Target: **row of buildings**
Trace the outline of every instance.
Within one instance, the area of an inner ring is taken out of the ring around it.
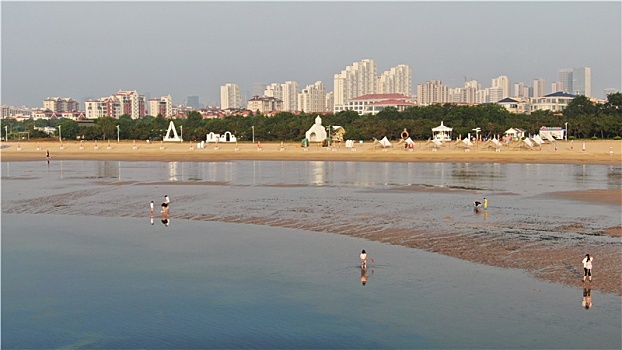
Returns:
[[[301,89],[297,81],[256,85],[253,97],[244,101],[238,84],[230,83],[220,86],[220,108],[200,109],[205,118],[214,118],[235,114],[247,115],[258,111],[264,114],[273,114],[280,111],[312,113],[336,113],[347,110],[353,110],[360,114],[375,114],[390,106],[401,110],[413,106],[450,103],[470,105],[492,103],[499,103],[514,113],[528,113],[538,110],[547,109],[555,111],[563,110],[569,101],[577,95],[591,96],[591,69],[587,67],[559,69],[556,82],[551,83],[551,93],[547,94],[547,82],[540,78],[534,79],[531,86],[521,82],[513,84],[506,75],[493,78],[489,87],[484,87],[479,82],[465,78],[464,87],[451,88],[438,80],[431,80],[417,86],[413,94],[412,71],[408,65],[401,64],[378,74],[376,63],[371,59],[364,59],[349,66],[333,76],[334,89],[330,92],[320,80]],[[97,99],[86,100],[81,111],[79,103],[70,98],[51,97],[44,100],[42,109],[26,110],[0,105],[0,118],[9,117],[91,119],[106,117],[118,118],[122,115],[128,115],[135,119],[146,115],[172,117],[182,115],[189,109],[199,109],[199,96],[189,96],[184,106],[175,106],[170,95],[147,99],[136,91],[120,90],[115,94]],[[616,92],[613,88],[605,94]]]
[[[443,103],[478,104],[495,103],[509,97],[521,99],[540,98],[547,95],[547,84],[545,79],[541,78],[534,79],[532,87],[522,82],[513,84],[507,76],[500,76],[491,80],[491,87],[484,87],[475,80],[465,81],[463,87],[451,88],[438,80],[431,80],[416,86],[416,93],[413,95],[412,80],[412,71],[408,65],[400,64],[378,75],[376,63],[370,59],[365,59],[349,66],[334,76],[334,91],[327,91],[323,83],[319,81],[300,90],[296,81],[290,81],[265,85],[263,93],[255,95],[249,101],[242,101],[238,84],[231,83],[220,86],[221,109],[239,109],[244,108],[265,113],[277,109],[281,111],[299,111],[308,113],[335,112],[352,109],[362,112],[360,97],[368,95],[378,103],[379,96],[397,94],[406,96],[408,103],[421,106]],[[592,96],[591,85],[591,69],[588,67],[559,69],[557,80],[551,84],[551,93],[558,92],[573,95]],[[387,98],[394,100],[395,96]]]

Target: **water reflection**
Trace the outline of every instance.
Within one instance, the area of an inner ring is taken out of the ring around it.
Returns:
[[[96,162],[96,176],[99,178],[116,178],[120,179],[120,172],[121,162],[106,161]],[[63,178],[63,163],[61,160],[60,169],[60,177]]]
[[[586,310],[590,308],[592,305],[591,286],[584,285],[583,290],[583,294],[582,305]]]

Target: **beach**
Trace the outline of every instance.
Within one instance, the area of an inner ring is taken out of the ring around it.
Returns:
[[[490,144],[477,144],[466,149],[462,143],[447,143],[435,150],[429,142],[417,141],[412,151],[407,150],[396,142],[390,147],[384,149],[379,144],[371,142],[355,143],[355,148],[349,149],[342,143],[330,148],[322,147],[318,144],[312,144],[305,150],[299,143],[261,142],[261,149],[257,144],[247,143],[233,143],[205,144],[203,148],[198,148],[198,142],[177,142],[113,141],[108,142],[84,141],[43,142],[41,141],[3,142],[0,156],[2,161],[29,161],[46,159],[46,150],[50,152],[51,159],[60,160],[107,160],[130,161],[185,161],[268,160],[356,161],[409,162],[461,162],[486,163],[574,164],[618,165],[622,163],[622,141],[559,141],[556,145],[548,142],[540,147],[528,148],[525,144],[517,143],[502,147],[499,152]]]
[[[561,224],[518,222],[500,223],[465,223],[463,218],[446,213],[432,220],[436,225],[429,224],[430,219],[402,211],[392,202],[378,202],[378,206],[367,209],[367,201],[362,199],[335,198],[328,202],[310,192],[306,195],[300,194],[304,187],[298,185],[278,184],[268,186],[269,192],[280,192],[282,196],[289,197],[294,186],[299,200],[280,201],[275,198],[242,199],[248,195],[248,188],[217,181],[131,182],[120,181],[107,184],[107,189],[122,196],[123,188],[137,190],[141,196],[124,198],[121,209],[125,216],[141,217],[142,213],[134,209],[141,206],[140,200],[154,187],[166,188],[165,193],[175,193],[174,200],[181,201],[186,205],[175,204],[171,216],[172,220],[180,219],[250,224],[327,232],[424,250],[473,262],[499,267],[525,270],[534,276],[548,281],[570,285],[581,285],[580,261],[587,251],[596,258],[598,269],[592,288],[607,293],[622,295],[622,276],[619,269],[621,228],[619,223],[595,229],[592,222],[584,222],[580,219]],[[371,143],[356,144],[356,151],[338,145],[334,150],[312,144],[306,151],[295,143],[262,143],[261,149],[250,143],[208,145],[198,149],[196,143],[129,142],[115,143],[70,142],[45,142],[9,142],[1,152],[2,162],[46,161],[46,150],[50,151],[50,161],[69,160],[155,161],[168,162],[211,162],[243,160],[292,161],[494,163],[543,164],[575,164],[621,166],[622,141],[584,141],[570,142],[559,142],[556,151],[553,144],[543,145],[542,149],[505,148],[497,153],[493,148],[473,147],[468,151],[455,145],[435,150],[419,141],[412,152],[399,147],[384,149]],[[86,209],[93,197],[104,194],[98,190],[24,200],[9,206],[3,205],[3,213],[55,214],[66,215],[94,215]],[[552,192],[549,197],[560,201],[619,209],[622,205],[622,192],[614,176],[612,188]],[[396,190],[416,195],[464,192],[464,197],[473,197],[473,191],[435,187],[412,186]],[[535,244],[532,238],[507,236],[508,231],[547,233],[553,231],[560,236]],[[571,235],[607,237],[607,241],[594,241],[588,246],[580,239],[558,239],[566,234]],[[227,193],[211,198],[208,205],[196,192]],[[120,214],[109,209],[96,215],[113,216]],[[465,234],[452,227],[472,232]],[[229,198],[237,196],[241,199],[235,202]],[[488,235],[475,234],[483,229]]]

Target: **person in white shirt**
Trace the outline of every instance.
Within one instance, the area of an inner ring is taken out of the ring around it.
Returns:
[[[170,201],[170,200],[168,196],[169,195],[165,195],[164,197],[164,201],[161,206],[162,206],[162,211],[163,213],[166,212],[168,213],[168,208]]]
[[[588,279],[589,277],[589,281],[592,282],[592,275],[591,271],[592,267],[592,263],[593,257],[592,257],[588,254],[586,254],[586,255],[582,262],[583,262],[584,271],[583,282],[585,282],[587,276]]]
[[[365,269],[367,266],[367,254],[365,250],[363,249],[360,255],[361,264],[361,268]]]

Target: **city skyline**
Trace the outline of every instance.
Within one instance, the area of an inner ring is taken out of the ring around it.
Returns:
[[[249,99],[253,85],[296,81],[301,88],[321,81],[328,92],[333,91],[333,76],[354,62],[373,58],[379,73],[401,64],[407,64],[412,71],[412,93],[416,95],[416,85],[437,79],[450,87],[463,87],[465,80],[475,80],[487,87],[498,76],[508,76],[512,84],[521,82],[530,87],[535,79],[545,78],[547,92],[562,68],[592,67],[592,96],[603,99],[606,88],[620,89],[621,39],[620,2],[577,3],[573,2],[416,2],[366,3],[247,2],[133,3],[46,2],[40,3],[2,2],[2,104],[40,106],[43,99],[54,96],[71,97],[81,102],[86,98],[99,98],[121,89],[137,90],[151,97],[171,95],[175,104],[182,104],[188,96],[198,96],[201,104],[220,104],[220,86],[230,83],[239,84],[241,95]],[[582,16],[581,22],[568,20]]]

